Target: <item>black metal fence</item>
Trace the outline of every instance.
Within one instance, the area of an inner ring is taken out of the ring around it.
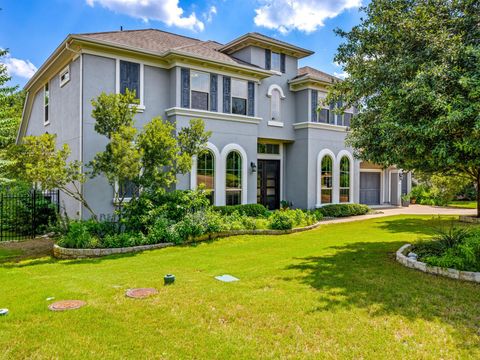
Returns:
[[[60,195],[58,190],[47,191],[31,190],[32,191],[17,193],[0,193],[0,241],[20,240],[34,237],[43,233],[47,230],[49,225],[56,221],[60,205]]]

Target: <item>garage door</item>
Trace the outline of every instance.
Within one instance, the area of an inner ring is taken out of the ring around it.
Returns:
[[[380,173],[372,172],[360,172],[360,203],[370,205],[380,205]]]

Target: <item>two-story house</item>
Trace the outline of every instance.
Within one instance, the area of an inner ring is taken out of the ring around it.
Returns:
[[[212,133],[207,150],[193,161],[191,174],[178,177],[177,189],[194,189],[201,183],[212,190],[212,202],[217,205],[261,203],[271,208],[279,208],[281,200],[291,201],[296,208],[315,208],[326,204],[357,202],[373,205],[390,204],[399,206],[401,194],[410,190],[410,175],[394,168],[387,169],[355,159],[344,141],[354,109],[339,115],[329,106],[319,107],[335,77],[309,67],[298,68],[298,60],[313,54],[308,50],[256,33],[248,33],[224,45],[213,41],[204,41],[153,29],[69,35],[60,45],[25,86],[27,97],[18,142],[26,135],[36,135],[46,132],[57,134],[59,143],[67,143],[72,151],[71,158],[87,163],[105,147],[106,139],[94,132],[91,101],[101,93],[122,93],[127,88],[135,90],[140,103],[136,120],[139,128],[157,115],[175,122],[178,130],[192,118],[201,118]],[[84,183],[83,191],[88,203],[99,213],[110,213],[113,209],[113,191],[105,179],[96,178]],[[63,201],[70,216],[88,216],[77,202],[64,196]]]

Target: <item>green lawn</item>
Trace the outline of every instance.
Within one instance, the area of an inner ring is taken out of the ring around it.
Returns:
[[[342,224],[326,225],[312,231],[282,236],[239,236],[191,247],[168,248],[134,255],[82,261],[60,261],[47,258],[0,266],[0,307],[8,307],[12,313],[0,319],[0,345],[4,358],[81,358],[250,359],[254,358],[337,359],[439,359],[480,358],[480,286],[428,275],[403,267],[394,260],[394,253],[401,245],[431,233],[434,226],[451,223],[450,219],[397,216]],[[88,301],[88,307],[64,313],[55,313],[48,311],[46,297],[61,299],[80,299]],[[132,287],[158,287],[159,295],[145,300],[125,299],[124,290]],[[212,277],[229,273],[241,279],[238,283],[221,283]],[[162,278],[165,273],[173,273],[178,277],[175,286],[162,287]]]
[[[472,209],[476,209],[477,207],[477,202],[475,201],[451,201],[448,206],[450,207],[461,208]]]

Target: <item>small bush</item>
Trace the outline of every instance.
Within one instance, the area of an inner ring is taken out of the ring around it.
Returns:
[[[268,215],[268,210],[263,205],[259,204],[244,204],[242,205],[218,206],[214,206],[214,210],[219,212],[224,215],[230,215],[234,213],[234,212],[238,212],[239,214],[251,217],[264,217]]]
[[[279,211],[273,212],[269,219],[269,227],[270,229],[279,230],[287,230],[292,229],[295,223],[295,217],[291,214],[290,210],[285,210],[287,211]]]
[[[344,217],[362,215],[366,214],[371,210],[368,206],[361,204],[333,204],[329,205],[326,205],[317,210],[325,217]]]
[[[89,248],[91,245],[91,243],[98,244],[99,240],[92,237],[91,230],[94,226],[94,221],[90,220],[88,221],[74,221],[70,222],[68,230],[64,236],[59,240],[58,245],[63,247],[70,248]]]

